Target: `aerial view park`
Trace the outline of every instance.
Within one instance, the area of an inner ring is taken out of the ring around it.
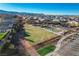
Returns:
[[[29,4],[25,3],[3,3],[1,4],[0,5],[0,56],[79,56],[79,17],[78,10],[79,12],[79,7],[76,6],[79,6],[79,4],[71,4],[59,3],[61,4],[57,3],[27,3]],[[72,11],[74,12],[71,12]]]

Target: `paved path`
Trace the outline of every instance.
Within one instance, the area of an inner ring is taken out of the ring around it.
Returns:
[[[56,53],[60,48],[62,44],[63,40],[75,34],[76,33],[71,33],[71,34],[64,36],[59,40],[56,46],[56,47],[55,51],[48,54],[47,55],[49,56],[54,55],[58,55],[60,54]]]
[[[29,42],[24,39],[25,40],[21,39],[21,41],[20,39],[21,43],[23,46],[25,50],[26,51],[32,56],[38,56],[40,55],[36,52],[35,48],[31,47],[33,46],[29,44]]]

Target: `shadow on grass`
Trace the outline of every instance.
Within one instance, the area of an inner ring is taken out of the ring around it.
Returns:
[[[33,40],[27,39],[27,41],[34,42]]]
[[[29,37],[30,35],[30,33],[24,31],[23,33],[24,37]]]
[[[24,37],[29,37],[31,35],[29,34],[31,33],[27,32],[24,31],[23,33]],[[26,39],[27,41],[34,42],[34,41],[30,39]]]

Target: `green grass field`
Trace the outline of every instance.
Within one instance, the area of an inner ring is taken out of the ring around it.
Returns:
[[[3,33],[0,33],[0,40],[2,40],[2,39],[5,35],[7,32]]]
[[[25,27],[25,31],[29,33],[29,36],[25,38],[35,41],[33,42],[29,42],[33,45],[34,45],[39,43],[50,39],[56,36],[55,34],[44,29],[39,27],[35,27],[31,25],[27,24],[25,24],[24,29]]]
[[[56,32],[60,32],[61,30],[62,29],[53,28],[52,31]]]
[[[49,53],[50,52],[54,51],[56,47],[52,45],[47,45],[43,47],[42,47],[36,51],[42,56],[43,56]]]

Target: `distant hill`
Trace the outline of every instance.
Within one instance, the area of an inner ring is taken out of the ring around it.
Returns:
[[[0,14],[7,14],[18,15],[18,14],[21,15],[33,15],[31,16],[36,15],[44,15],[44,14],[32,13],[21,12],[17,12],[11,11],[0,10]]]
[[[8,11],[0,10],[0,14],[16,14],[18,12],[12,12]]]
[[[24,15],[37,16],[45,16],[45,14],[41,13],[32,13],[22,12],[10,11],[0,10],[0,14],[5,14],[18,15]],[[54,16],[79,16],[79,15],[51,15]]]

